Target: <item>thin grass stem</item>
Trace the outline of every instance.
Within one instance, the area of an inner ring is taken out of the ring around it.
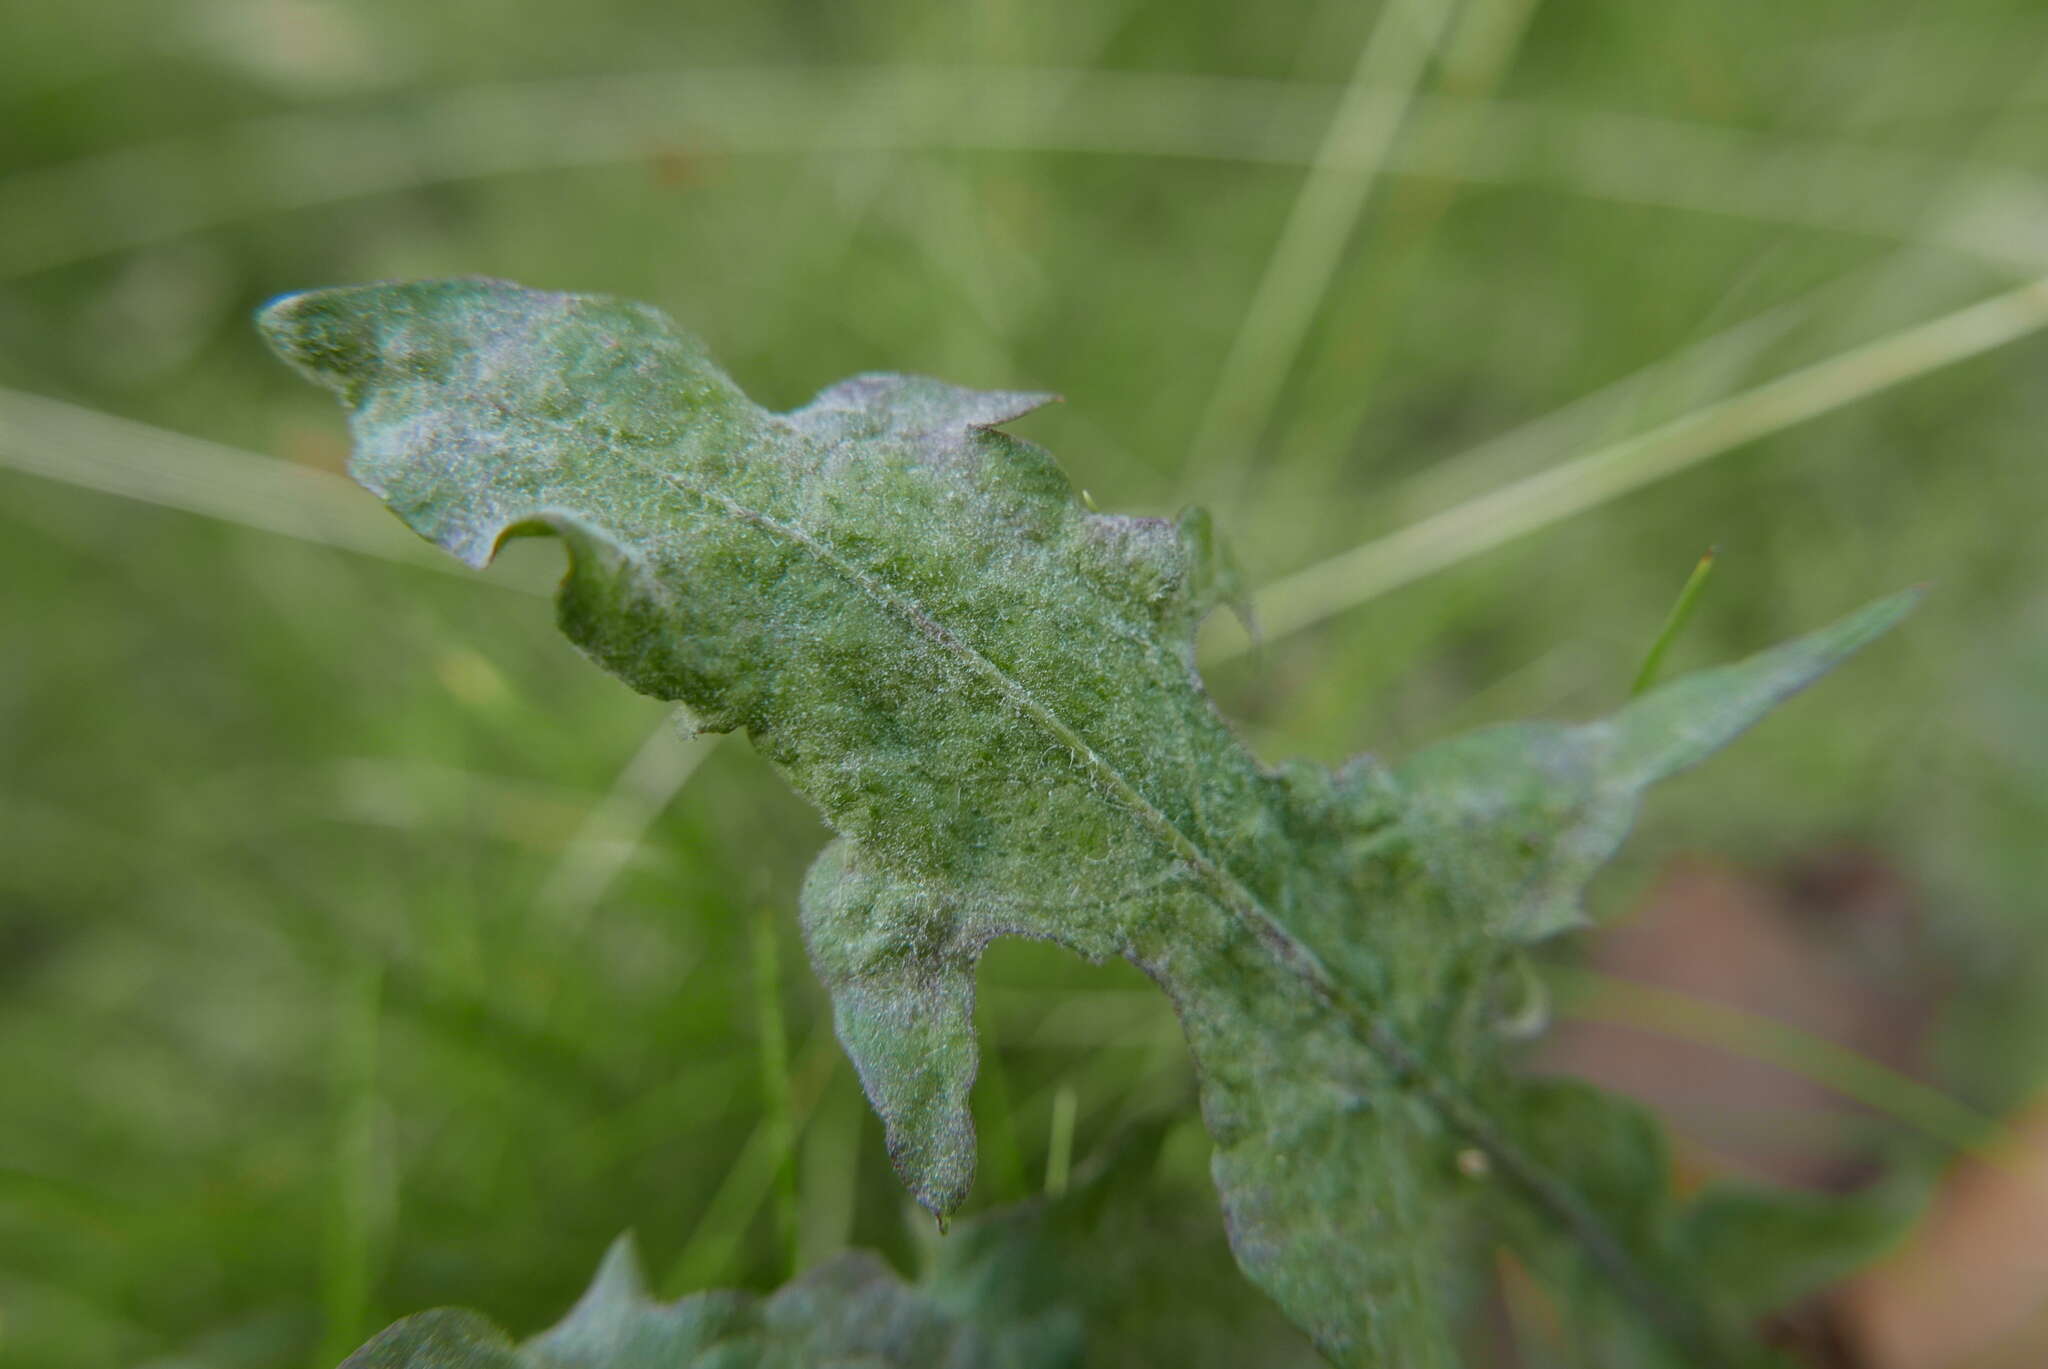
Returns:
[[[2048,325],[2048,278],[2043,278],[1815,364],[1500,488],[1280,579],[1255,596],[1256,615],[1266,641],[1286,637],[1426,576],[1583,513],[1747,444],[2032,334]],[[1213,662],[1243,653],[1252,643],[1223,623],[1207,658]]]
[[[733,1263],[745,1235],[776,1187],[784,1147],[773,1122],[763,1117],[728,1168],[687,1243],[658,1286],[664,1296],[677,1297],[734,1274]],[[812,1029],[791,1073],[791,1130],[800,1136],[841,1054],[828,1025],[821,1023]]]
[[[589,810],[576,833],[565,846],[540,889],[537,901],[555,920],[563,936],[572,938],[580,932],[594,909],[631,862],[653,826],[716,745],[717,735],[683,738],[673,716],[664,716],[650,731],[620,771],[607,791]]]
[[[777,1151],[771,1208],[777,1240],[786,1258],[782,1278],[794,1277],[800,1262],[793,1082],[781,1002],[778,942],[773,916],[765,908],[755,916],[752,939],[757,1036],[764,1121],[770,1132],[770,1146]]]
[[[1718,548],[1709,548],[1699,559],[1683,586],[1673,606],[1646,654],[1631,684],[1630,697],[1640,696],[1654,684],[1669,649],[1692,616],[1700,596],[1714,569]]]
[[[324,1328],[315,1363],[323,1368],[334,1364],[360,1344],[369,1327],[372,1289],[393,1218],[393,1189],[380,1147],[380,1111],[377,1063],[382,994],[379,968],[366,962],[341,984],[335,1015],[331,1066],[336,1112],[327,1219],[322,1239],[320,1284]]]
[[[1315,153],[1227,355],[1192,445],[1190,465],[1198,475],[1260,438],[1371,195],[1454,8],[1448,0],[1385,0]]]
[[[858,1204],[862,1126],[866,1111],[865,1101],[849,1079],[830,1085],[801,1143],[799,1186],[802,1200],[799,1207],[798,1268],[806,1269],[851,1245]]]
[[[1058,68],[897,66],[689,70],[474,86],[375,113],[291,113],[103,152],[0,180],[0,280],[43,271],[255,218],[472,180],[650,161],[666,150],[745,154],[979,151],[1185,158],[1277,166],[1314,165],[1342,91],[1319,83]],[[1531,101],[1474,101],[1449,95],[1412,97],[1415,134],[1379,154],[1383,172],[1493,184],[1538,184],[1596,198],[1926,243],[2033,274],[2048,262],[2037,227],[2048,207],[2048,190],[2029,172],[1823,139],[1760,135],[1695,123],[1567,108]],[[879,117],[877,109],[925,111],[925,123]],[[1929,184],[1946,184],[1953,193],[1930,215]],[[1378,108],[1397,90],[1362,92]],[[1335,176],[1356,172],[1348,161],[1332,165]]]
[[[1062,1196],[1068,1189],[1071,1177],[1073,1144],[1079,1099],[1071,1084],[1061,1084],[1055,1092],[1053,1098],[1045,1183],[1045,1193],[1054,1198]]]
[[[377,558],[471,577],[475,574],[404,528],[344,477],[16,390],[0,389],[0,467],[101,493],[186,512]],[[500,576],[497,582],[516,588],[535,588],[517,577]]]
[[[1690,994],[1585,969],[1552,967],[1544,975],[1558,992],[1563,1015],[1579,1020],[1624,1026],[1708,1045],[1729,1053],[1771,1065],[1821,1085],[1929,1137],[1956,1152],[1991,1158],[2013,1153],[2014,1140],[2002,1123],[1933,1088],[1849,1049],[1780,1022]]]

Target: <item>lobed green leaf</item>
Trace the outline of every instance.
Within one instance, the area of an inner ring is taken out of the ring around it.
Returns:
[[[699,1293],[665,1305],[650,1298],[631,1239],[623,1236],[608,1253],[590,1289],[560,1323],[518,1345],[485,1318],[465,1310],[439,1309],[410,1316],[385,1330],[347,1360],[341,1369],[816,1369],[857,1364],[875,1369],[1064,1369],[1078,1362],[1078,1335],[1072,1319],[1057,1308],[1041,1309],[989,1286],[988,1273],[1043,1258],[1034,1228],[1039,1214],[1029,1209],[981,1224],[977,1236],[923,1284],[905,1284],[877,1257],[864,1251],[843,1253],[767,1297],[720,1291]]]
[[[1196,626],[1236,585],[1205,518],[1120,518],[1088,509],[1047,454],[996,429],[1047,397],[975,392],[916,377],[861,376],[784,415],[754,406],[692,340],[651,308],[482,280],[315,291],[274,302],[261,320],[273,346],[350,408],[356,477],[423,535],[478,565],[508,536],[552,531],[571,552],[558,610],[568,637],[639,691],[686,704],[707,730],[744,730],[838,832],[809,875],[800,909],[810,954],[905,1184],[934,1213],[957,1208],[973,1180],[974,966],[990,939],[1021,935],[1140,965],[1173,1000],[1198,1067],[1216,1177],[1238,1262],[1339,1363],[1416,1369],[1453,1362],[1464,1244],[1478,1222],[1512,1235],[1570,1296],[1590,1363],[1731,1365],[1761,1362],[1739,1308],[1699,1286],[1708,1260],[1667,1188],[1654,1133],[1609,1099],[1512,1081],[1504,1069],[1502,991],[1524,945],[1580,922],[1581,890],[1626,834],[1646,784],[1701,759],[1903,614],[1912,596],[1890,599],[1796,644],[1656,690],[1600,724],[1497,727],[1430,748],[1401,764],[1266,767],[1247,754],[1206,699],[1193,665]]]

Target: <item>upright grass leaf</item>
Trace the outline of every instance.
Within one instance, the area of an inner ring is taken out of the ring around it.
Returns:
[[[1689,620],[1713,571],[1718,553],[1718,548],[1709,548],[1701,557],[1684,584],[1676,601],[1643,660],[1631,685],[1631,697],[1644,693],[1656,682],[1661,670],[1664,658]]]
[[[997,431],[1048,397],[971,391],[916,377],[860,376],[785,415],[759,409],[675,325],[645,306],[479,280],[314,291],[276,301],[262,316],[272,345],[351,409],[355,476],[423,535],[478,566],[509,536],[552,531],[571,552],[558,610],[567,636],[638,690],[686,704],[707,731],[744,730],[839,833],[811,870],[801,901],[806,944],[902,1178],[941,1217],[963,1202],[973,1177],[974,965],[992,938],[1023,935],[1139,965],[1172,997],[1198,1068],[1217,1181],[1238,1262],[1339,1363],[1409,1367],[1451,1363],[1463,1244],[1480,1221],[1525,1244],[1532,1266],[1599,1295],[1574,1299],[1591,1363],[1729,1365],[1764,1362],[1734,1313],[1693,1278],[1652,1133],[1619,1103],[1513,1083],[1503,1071],[1497,985],[1523,945],[1578,922],[1580,890],[1625,834],[1644,786],[1700,759],[1902,615],[1911,596],[1890,599],[1793,645],[1647,693],[1606,723],[1498,727],[1428,749],[1401,765],[1264,767],[1243,749],[1201,692],[1193,633],[1233,583],[1203,516],[1142,520],[1090,511],[1045,452]]]

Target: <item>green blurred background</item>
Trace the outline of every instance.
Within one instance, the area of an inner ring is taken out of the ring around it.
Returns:
[[[1617,704],[1699,554],[1718,545],[1719,565],[1669,667],[1729,659],[1914,581],[1935,589],[1912,623],[1724,758],[1660,796],[1595,906],[1638,930],[1644,978],[1671,982],[1648,1034],[1776,1060],[1817,1092],[1759,1108],[1707,1100],[1685,1172],[1784,1171],[1744,1141],[1807,1137],[1797,1178],[1826,1186],[1933,1180],[1971,1139],[1902,1079],[1934,1087],[1958,1115],[2019,1115],[2048,1066],[2048,728],[2043,465],[2048,244],[2048,11],[2022,0],[1734,5],[1705,0],[1332,0],[681,4],[316,0],[9,0],[0,13],[0,1362],[28,1367],[329,1365],[396,1314],[461,1302],[524,1333],[555,1318],[620,1229],[635,1227],[662,1290],[772,1283],[850,1242],[914,1265],[920,1242],[796,944],[793,895],[821,828],[741,742],[691,743],[557,638],[541,599],[560,553],[530,543],[482,578],[446,567],[343,481],[340,414],[262,351],[246,320],[273,293],[361,279],[475,273],[653,300],[699,333],[755,397],[781,407],[858,370],[908,370],[1067,397],[1023,424],[1106,509],[1213,508],[1273,629],[1255,653],[1216,629],[1211,683],[1261,754],[1337,759],[1511,716],[1586,717]],[[1005,946],[986,965],[982,1206],[1020,1197],[1134,1130],[1164,1128],[1145,1197],[1100,1255],[1125,1288],[1101,1363],[1308,1364],[1302,1342],[1229,1273],[1171,1014],[1136,974]],[[1703,851],[1777,941],[1768,973],[1731,951],[1730,985],[1810,967],[1886,1031],[1835,1031],[1852,1065],[1771,1031],[1768,994],[1727,1032],[1671,1006],[1689,988],[1660,947],[1679,853]],[[1961,1363],[1947,1341],[1914,1360],[1842,1295],[1819,1312],[1849,1365]],[[1573,972],[1560,1027],[1632,1003],[1611,968]],[[1499,1362],[1544,1362],[1527,1329],[1506,1313]]]

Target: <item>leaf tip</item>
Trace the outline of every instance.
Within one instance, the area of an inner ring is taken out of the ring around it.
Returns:
[[[889,1136],[889,1162],[910,1194],[937,1221],[940,1237],[946,1235],[946,1224],[965,1203],[975,1184],[975,1136],[970,1126],[961,1136],[961,1127],[945,1127],[936,1135],[925,1135],[888,1116],[882,1122]]]
[[[986,407],[967,423],[970,428],[985,430],[995,429],[1028,415],[1042,408],[1067,402],[1064,395],[1048,392],[999,391],[985,393]]]
[[[465,1369],[519,1369],[521,1362],[509,1337],[482,1315],[466,1309],[438,1308],[411,1315],[386,1328],[344,1361],[339,1369],[436,1369],[447,1366],[461,1366]]]
[[[445,369],[453,353],[476,346],[475,328],[537,304],[560,305],[582,297],[551,295],[488,277],[468,276],[412,281],[391,281],[312,289],[279,295],[257,309],[255,325],[273,351],[302,375],[353,403],[360,388],[397,378],[431,376]]]
[[[585,1305],[633,1305],[648,1298],[648,1288],[634,1233],[629,1230],[620,1234],[608,1248],[590,1287],[582,1300]]]
[[[1826,627],[1738,663],[1685,677],[1645,694],[1615,717],[1616,745],[1607,767],[1609,778],[1637,788],[1693,766],[1756,723],[1779,704],[1807,688],[1850,656],[1899,624],[1923,599],[1926,586],[1914,586],[1873,602]]]
[[[1844,654],[1868,643],[1897,625],[1913,612],[1932,590],[1932,582],[1919,582],[1876,601],[1845,620],[1844,627],[1853,624],[1857,625],[1853,633],[1845,633],[1845,637],[1854,635],[1842,648]]]
[[[362,369],[375,353],[362,310],[343,307],[343,300],[355,292],[330,288],[298,291],[278,296],[265,303],[255,314],[256,328],[275,353],[307,378],[328,389],[343,390],[350,376]]]

